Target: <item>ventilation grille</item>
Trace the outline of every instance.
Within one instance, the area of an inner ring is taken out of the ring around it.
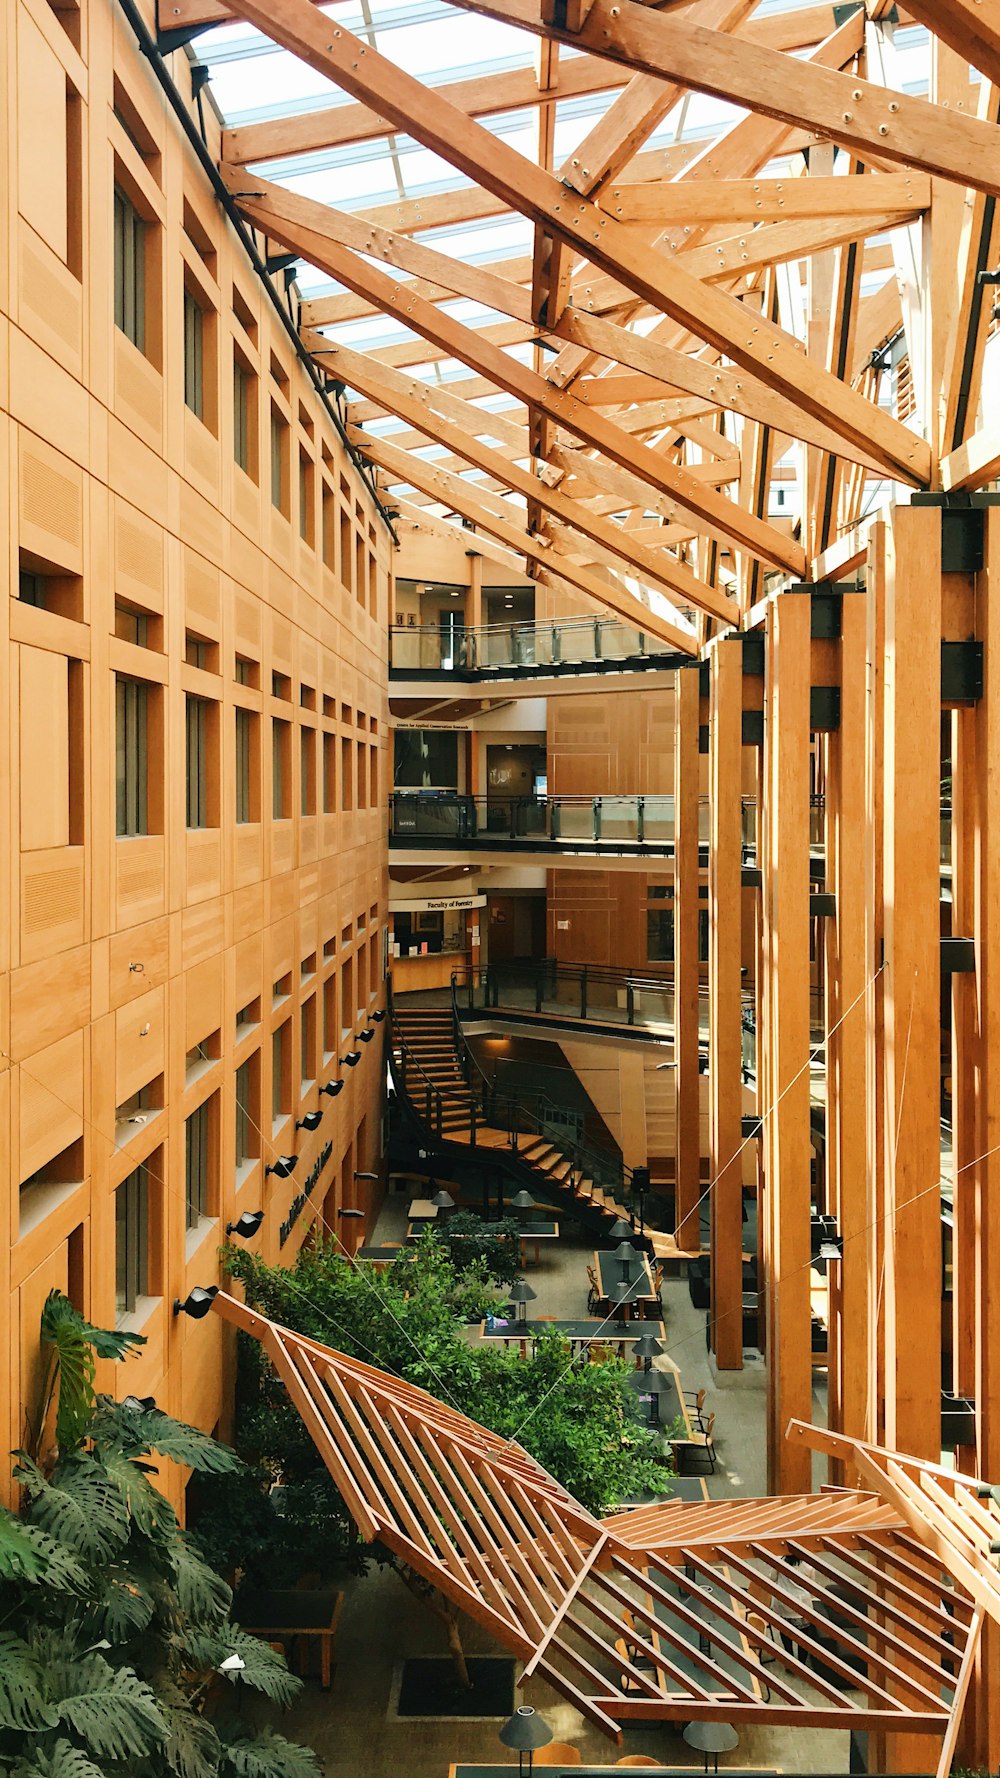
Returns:
[[[81,918],[83,891],[83,860],[42,871],[27,877],[24,883],[22,917],[24,934],[29,936],[77,921]]]
[[[76,551],[80,548],[82,539],[82,504],[80,487],[77,481],[26,450],[22,459],[22,516],[27,523],[62,540]]]
[[[162,593],[163,577],[163,564],[159,533],[146,529],[123,517],[119,517],[116,529],[116,553],[117,565],[121,573],[157,594]]]

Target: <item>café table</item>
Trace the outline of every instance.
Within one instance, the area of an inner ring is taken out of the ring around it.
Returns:
[[[598,1282],[599,1295],[603,1301],[617,1302],[624,1283],[628,1285],[628,1301],[630,1305],[640,1306],[658,1303],[652,1273],[647,1256],[641,1252],[637,1252],[635,1259],[629,1261],[627,1278],[622,1277],[622,1263],[615,1250],[601,1250],[594,1253],[594,1267]]]
[[[436,1221],[438,1214],[438,1206],[434,1204],[432,1200],[424,1198],[414,1198],[409,1205],[407,1214],[409,1223],[426,1222]]]
[[[482,1339],[520,1344],[524,1356],[528,1344],[547,1334],[557,1333],[566,1339],[574,1350],[594,1343],[623,1346],[637,1341],[651,1332],[657,1337],[666,1337],[663,1325],[647,1321],[641,1324],[609,1320],[582,1319],[561,1321],[523,1320],[493,1318],[492,1325],[485,1321],[479,1325]]]
[[[739,1735],[731,1724],[701,1721],[689,1723],[684,1729],[683,1738],[688,1745],[703,1753],[705,1774],[709,1773],[709,1759],[713,1760],[713,1771],[718,1773],[718,1753],[730,1752],[739,1745]]]

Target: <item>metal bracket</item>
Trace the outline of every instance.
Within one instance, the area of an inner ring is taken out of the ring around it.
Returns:
[[[841,695],[839,687],[818,686],[810,688],[810,729],[814,731],[827,732],[839,729],[841,716]]]
[[[213,27],[209,24],[202,23],[196,25],[158,30],[156,34],[156,47],[161,56],[166,57],[185,46]]]
[[[741,717],[742,729],[741,738],[743,746],[762,746],[764,739],[764,719],[762,711],[754,710],[744,710]]]
[[[942,973],[974,973],[976,966],[975,944],[972,938],[960,936],[942,936],[940,940],[940,966]]]
[[[984,686],[984,649],[982,641],[943,641],[941,647],[941,701],[943,705],[966,705],[975,703],[982,697]]]
[[[824,890],[811,892],[809,899],[809,911],[811,916],[826,918],[832,918],[836,916],[837,909],[836,894]]]

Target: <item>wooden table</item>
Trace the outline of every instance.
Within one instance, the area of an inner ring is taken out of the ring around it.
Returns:
[[[522,1266],[527,1264],[527,1249],[529,1245],[534,1245],[534,1265],[539,1264],[539,1240],[558,1240],[561,1225],[557,1222],[540,1221],[536,1223],[526,1225],[522,1228],[519,1235]]]
[[[636,1323],[621,1325],[615,1322],[588,1319],[568,1321],[507,1321],[505,1325],[488,1326],[486,1322],[480,1324],[479,1332],[482,1339],[521,1344],[521,1357],[526,1356],[527,1344],[547,1334],[556,1333],[566,1339],[573,1348],[582,1348],[593,1343],[624,1346],[637,1341],[649,1332],[656,1337],[665,1337],[664,1324],[647,1321],[641,1325]]]
[[[510,1778],[517,1769],[516,1764],[475,1764],[461,1762],[449,1764],[448,1778]],[[622,1767],[615,1765],[585,1763],[568,1767],[556,1766],[548,1769],[553,1778],[608,1778],[622,1778]],[[661,1765],[642,1768],[646,1778],[698,1778],[699,1768],[689,1765]],[[777,1778],[773,1769],[727,1767],[723,1769],[727,1778]],[[663,1727],[676,1728],[679,1739],[681,1724],[665,1723]]]
[[[628,1306],[659,1304],[651,1270],[647,1256],[640,1252],[635,1260],[629,1262],[628,1293]],[[615,1304],[622,1285],[621,1262],[613,1250],[594,1251],[594,1267],[598,1282],[598,1291],[602,1300]]]
[[[353,1256],[355,1260],[364,1260],[376,1267],[382,1268],[392,1264],[401,1257],[412,1259],[415,1255],[408,1253],[403,1244],[363,1245]]]
[[[233,1618],[242,1628],[266,1640],[319,1639],[321,1682],[324,1690],[329,1690],[336,1633],[344,1594],[333,1589],[292,1589],[270,1590],[244,1589],[234,1599],[232,1610]],[[305,1649],[301,1649],[299,1656],[300,1673],[304,1664]]]
[[[410,1201],[407,1214],[409,1223],[435,1221],[438,1215],[438,1206],[434,1204],[432,1200],[424,1198],[416,1198]]]

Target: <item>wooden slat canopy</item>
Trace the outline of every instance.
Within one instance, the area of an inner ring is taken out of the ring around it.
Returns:
[[[992,1516],[971,1485],[870,1446],[853,1453],[872,1484],[867,1492],[835,1490],[813,1497],[635,1508],[598,1521],[522,1450],[413,1386],[278,1325],[221,1291],[212,1308],[261,1344],[299,1412],[363,1539],[380,1542],[492,1633],[594,1723],[613,1738],[627,1720],[710,1720],[948,1732],[985,1612],[1000,1617],[1000,1583],[988,1553]],[[808,1563],[809,1591],[800,1588],[790,1556]],[[795,1427],[794,1437],[832,1437]]]

